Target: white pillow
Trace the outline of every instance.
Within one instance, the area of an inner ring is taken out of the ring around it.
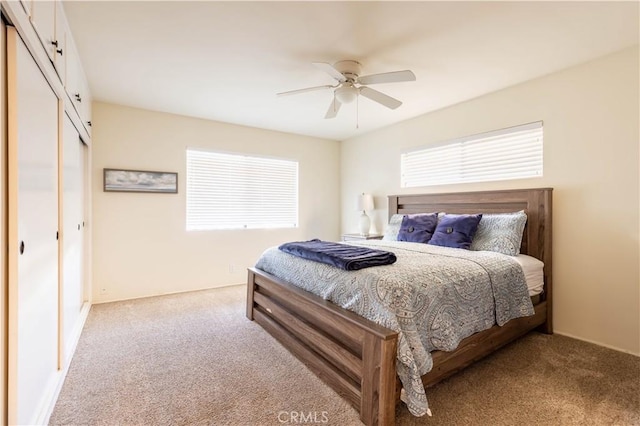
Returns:
[[[402,214],[394,214],[390,219],[382,240],[385,241],[397,241],[398,234],[401,226],[404,215]]]

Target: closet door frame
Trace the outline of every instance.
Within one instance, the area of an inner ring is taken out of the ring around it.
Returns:
[[[18,231],[17,226],[7,226],[7,241],[8,245],[7,254],[7,306],[17,306],[18,302],[17,288],[18,284],[18,251],[14,248],[18,247]],[[17,152],[17,114],[8,108],[7,115],[7,182],[17,182],[18,177]],[[17,374],[7,374],[7,424],[16,424],[18,404],[17,399]],[[7,87],[7,105],[16,105],[16,95],[15,90],[9,90],[17,85],[17,73],[15,61],[7,61],[6,71]],[[7,223],[17,223],[18,216],[17,199],[17,185],[7,185]],[[17,309],[7,309],[8,334],[7,343],[7,349],[16,348],[18,343],[17,326]],[[6,36],[6,57],[17,57],[17,32],[12,27],[7,27]],[[17,372],[17,355],[15,350],[7,350],[7,360],[8,372]]]
[[[7,350],[6,342],[7,340],[7,279],[7,260],[6,250],[0,250],[0,281],[1,285],[0,298],[0,424],[8,424],[7,413]],[[7,163],[6,159],[7,148],[6,129],[7,131],[6,90],[7,79],[5,75],[0,81],[0,197],[2,201],[0,213],[0,242],[3,247],[7,247],[7,184],[6,177]],[[6,62],[6,25],[0,17],[0,65],[1,69],[5,70]]]

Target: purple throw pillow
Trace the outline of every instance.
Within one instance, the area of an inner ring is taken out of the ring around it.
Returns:
[[[469,249],[474,235],[483,214],[477,214],[473,215],[467,214],[446,214],[439,222],[432,238],[428,244],[456,248]]]
[[[397,240],[400,241],[416,242],[421,243],[428,243],[431,239],[436,228],[438,215],[434,212],[429,214],[409,214],[404,216],[398,235]]]

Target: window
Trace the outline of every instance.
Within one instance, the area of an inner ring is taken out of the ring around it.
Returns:
[[[401,187],[409,187],[515,179],[533,177],[541,177],[543,172],[543,130],[542,121],[458,139],[401,154]]]
[[[186,230],[202,230],[298,227],[298,165],[296,161],[199,150],[187,148],[187,164],[186,193],[187,203]]]

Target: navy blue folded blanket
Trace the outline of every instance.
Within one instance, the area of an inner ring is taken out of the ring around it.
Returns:
[[[342,269],[351,271],[371,267],[391,264],[396,261],[396,257],[394,253],[381,250],[372,249],[365,247],[322,241],[318,239],[307,241],[286,243],[279,246],[280,250],[293,255],[307,259],[328,264]]]

